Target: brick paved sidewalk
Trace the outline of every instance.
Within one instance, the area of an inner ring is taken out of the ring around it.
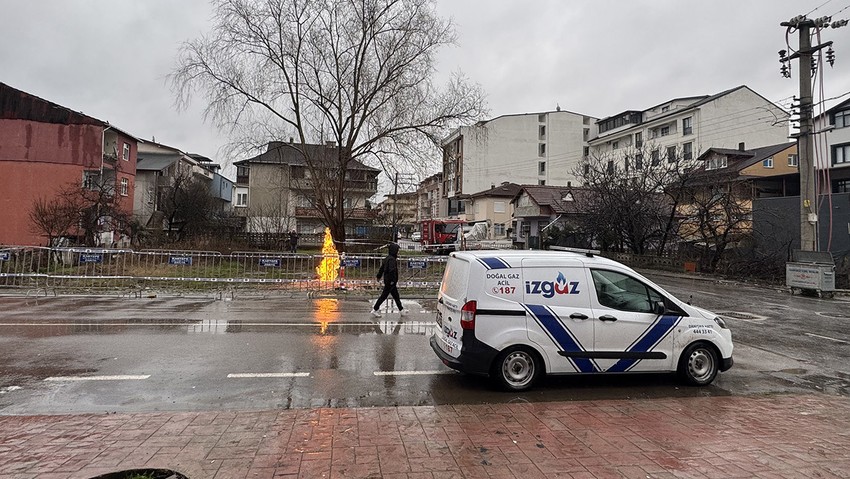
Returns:
[[[0,416],[0,478],[87,478],[107,472],[138,468],[169,468],[195,479],[208,478],[454,478],[708,478],[755,477],[765,478],[840,477],[850,476],[850,399],[825,395],[685,398],[589,401],[458,406],[291,410],[284,411],[40,416]]]

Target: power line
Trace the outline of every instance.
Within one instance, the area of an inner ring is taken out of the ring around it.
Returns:
[[[831,2],[833,0],[827,0],[827,1],[820,5],[816,7],[812,10],[805,14],[807,16],[821,8]]]

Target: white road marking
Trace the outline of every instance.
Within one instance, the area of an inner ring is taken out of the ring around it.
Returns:
[[[812,337],[829,340],[832,341],[845,344],[850,344],[850,342],[843,340],[825,336],[815,334],[811,333],[803,333],[806,335]]]
[[[307,372],[302,372],[288,373],[282,372],[280,373],[234,373],[226,375],[229,378],[277,378],[300,377],[309,377],[311,373]]]
[[[148,379],[151,375],[106,375],[104,376],[70,376],[50,377],[43,379],[46,381],[54,381],[58,382],[67,381],[107,381],[130,380],[141,380]]]
[[[395,376],[418,375],[432,375],[453,374],[453,371],[435,370],[428,371],[375,371],[373,374],[376,376]]]

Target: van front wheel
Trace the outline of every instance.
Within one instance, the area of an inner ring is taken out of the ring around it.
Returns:
[[[492,373],[493,377],[503,388],[513,391],[523,391],[531,388],[536,381],[540,374],[542,369],[542,364],[534,353],[529,349],[522,347],[515,347],[507,349],[500,353],[495,362]]]
[[[715,378],[718,372],[718,357],[713,347],[704,343],[696,343],[687,347],[680,358],[678,370],[680,376],[686,383],[696,386],[702,386],[710,384]]]

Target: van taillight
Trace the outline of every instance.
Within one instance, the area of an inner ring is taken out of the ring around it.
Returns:
[[[475,324],[475,318],[477,306],[477,301],[467,301],[461,309],[460,324],[463,330],[474,330]]]

